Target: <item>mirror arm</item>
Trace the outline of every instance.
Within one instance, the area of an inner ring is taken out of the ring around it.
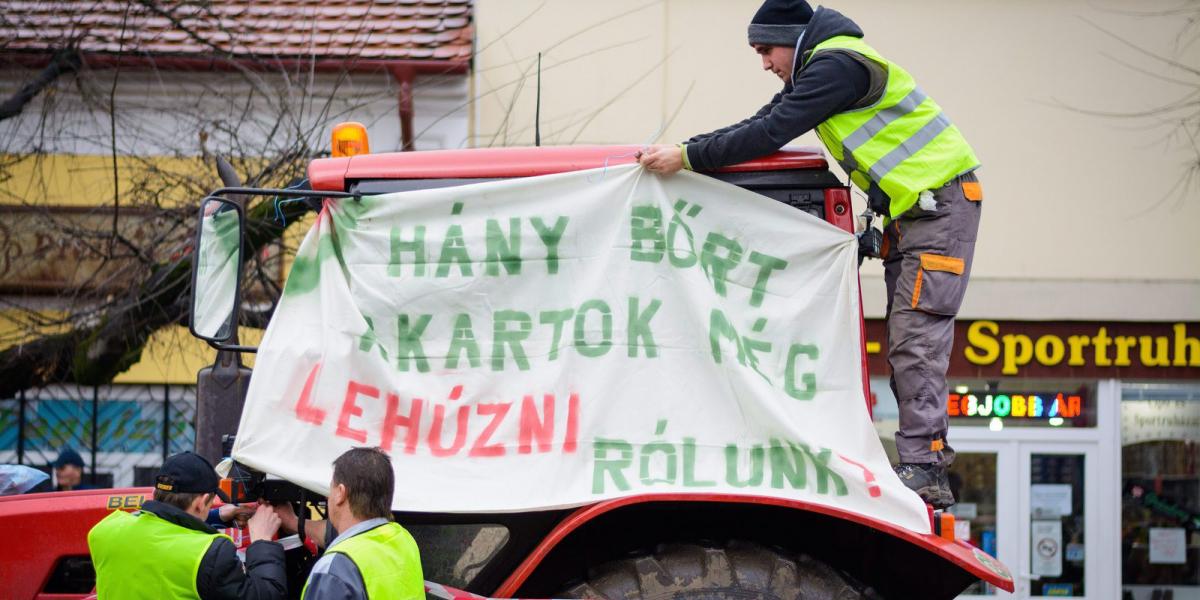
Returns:
[[[228,344],[216,342],[206,339],[204,341],[211,347],[219,351],[245,352],[252,353],[257,353],[258,347],[254,346],[246,346],[234,344]]]
[[[209,198],[226,199],[220,197],[229,194],[261,196],[302,197],[325,198],[350,198],[357,201],[361,200],[362,194],[358,193],[315,190],[288,189],[247,188],[241,187],[225,187],[212,192],[208,195]]]

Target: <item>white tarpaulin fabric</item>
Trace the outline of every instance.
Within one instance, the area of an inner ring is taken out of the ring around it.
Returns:
[[[234,451],[236,460],[324,493],[336,457],[353,446],[380,446],[391,454],[396,474],[395,510],[471,512],[519,511],[580,505],[616,497],[653,493],[747,494],[801,500],[835,507],[923,532],[930,531],[925,506],[894,477],[864,403],[855,239],[829,224],[757,194],[688,171],[665,179],[631,166],[329,202],[299,249],[285,292],[261,344]]]

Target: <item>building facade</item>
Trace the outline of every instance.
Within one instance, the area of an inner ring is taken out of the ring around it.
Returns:
[[[244,180],[289,156],[302,168],[308,158],[329,154],[331,126],[350,119],[368,126],[373,152],[458,148],[468,143],[469,63],[473,48],[472,6],[470,0],[424,0],[400,3],[327,0],[298,2],[128,3],[25,2],[6,6],[0,29],[0,98],[9,99],[37,78],[58,53],[74,50],[79,65],[58,75],[15,115],[0,120],[0,350],[13,347],[32,337],[30,322],[72,315],[85,324],[107,297],[119,297],[146,265],[130,253],[107,251],[110,226],[151,262],[171,260],[187,252],[192,233],[190,216],[202,194],[222,186],[213,165],[216,155],[229,159]],[[79,451],[87,464],[85,479],[102,486],[146,485],[167,454],[193,448],[197,371],[213,361],[214,352],[177,324],[155,331],[137,363],[109,385],[54,385],[0,398],[0,460],[45,468],[66,447]],[[270,252],[280,255],[267,277],[282,286],[288,254],[308,228],[298,223]],[[257,184],[304,185],[285,174]],[[249,330],[241,338],[252,343],[260,332]]]
[[[1200,322],[1144,322],[1018,321],[977,319],[959,321],[950,370],[949,442],[958,454],[951,468],[951,482],[959,502],[954,508],[960,536],[1000,558],[1024,578],[1030,596],[1113,597],[1118,588],[1129,598],[1195,598],[1199,589],[1196,535],[1200,478],[1197,462],[1200,437]],[[896,402],[885,375],[872,377],[874,416],[882,440],[889,451],[898,425]],[[883,321],[871,320],[868,327],[871,373],[887,374],[886,359],[880,351],[887,335]],[[980,584],[972,595],[994,595],[996,591]]]
[[[979,154],[985,200],[969,291],[962,307],[951,369],[951,443],[959,454],[953,470],[960,497],[958,518],[963,535],[1002,559],[1018,577],[1016,597],[1066,596],[1099,599],[1200,598],[1200,500],[1196,462],[1200,407],[1200,248],[1191,229],[1200,214],[1193,178],[1198,155],[1180,125],[1196,117],[1177,102],[1197,89],[1188,71],[1200,64],[1200,48],[1188,26],[1195,6],[1167,1],[1073,0],[1001,2],[843,0],[825,4],[858,22],[872,47],[913,74],[924,91],[937,100]],[[746,28],[759,0],[635,0],[600,3],[479,0],[473,138],[477,145],[529,145],[534,140],[538,57],[541,52],[541,143],[675,143],[750,116],[780,88],[746,43]],[[876,418],[884,446],[891,446],[896,414],[883,355],[885,298],[881,265],[869,261],[861,270]],[[810,133],[792,143],[817,147],[819,141]]]

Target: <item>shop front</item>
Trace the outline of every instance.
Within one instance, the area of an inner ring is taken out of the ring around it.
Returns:
[[[959,536],[1006,562],[1017,577],[1017,598],[1058,597],[1134,600],[1200,600],[1200,372],[1200,323],[1090,322],[1042,322],[967,320],[958,323],[949,376],[949,442],[958,454],[949,473],[958,503],[954,508]],[[868,320],[867,333],[875,422],[885,445],[892,452],[898,411],[888,384],[884,322]],[[981,583],[963,597],[970,598],[1004,594]]]

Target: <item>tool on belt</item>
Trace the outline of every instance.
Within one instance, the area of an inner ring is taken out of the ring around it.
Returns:
[[[881,258],[881,250],[883,242],[883,233],[878,229],[873,227],[872,224],[875,218],[875,213],[868,207],[860,217],[863,228],[856,234],[859,243],[858,258],[858,263],[860,267],[865,258],[873,258],[877,259]]]

